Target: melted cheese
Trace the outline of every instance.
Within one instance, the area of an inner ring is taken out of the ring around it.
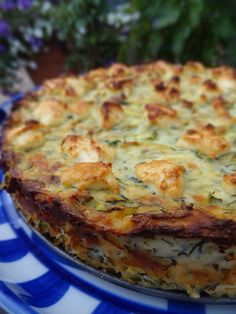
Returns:
[[[86,118],[89,113],[89,111],[90,107],[88,102],[82,101],[78,100],[80,101],[77,101],[70,103],[69,108],[73,113],[77,114],[79,118]]]
[[[160,104],[147,104],[145,107],[145,108],[147,112],[148,118],[152,124],[156,124],[160,126],[173,125],[179,124],[179,122],[177,116],[177,112],[176,110]]]
[[[55,126],[61,123],[65,118],[65,111],[67,107],[67,105],[61,102],[53,100],[44,100],[46,101],[42,101],[34,111],[33,114],[36,120],[40,121],[43,124],[49,126]]]
[[[236,195],[236,171],[231,174],[226,174],[223,176],[222,185],[223,188],[226,192],[227,193],[231,195]]]
[[[165,160],[156,160],[136,165],[136,174],[139,179],[146,183],[153,183],[158,191],[166,196],[173,197],[179,197],[182,195],[183,185],[182,178],[182,174],[185,168],[176,164],[172,162]]]
[[[7,136],[7,140],[13,145],[23,149],[28,147],[30,148],[34,148],[38,147],[42,145],[44,141],[43,131],[38,124],[30,121],[24,124],[24,125],[13,128],[12,130],[8,132]]]
[[[111,164],[107,164],[100,162],[86,162],[84,163],[75,164],[71,167],[67,168],[61,172],[61,179],[62,183],[66,186],[75,186],[79,189],[109,189],[116,192],[120,189],[119,188],[115,178],[112,172]]]
[[[118,103],[110,101],[107,101],[102,104],[100,111],[102,122],[102,127],[105,129],[110,129],[114,126],[118,124],[122,121],[123,115],[123,111],[122,107]]]
[[[89,162],[108,161],[112,161],[112,160],[114,156],[112,149],[108,147],[105,145],[100,145],[100,146],[94,141],[88,138],[76,135],[69,135],[62,141],[61,146],[61,150],[68,155],[76,160],[76,162]]]
[[[223,154],[229,150],[229,143],[221,136],[217,135],[215,131],[212,129],[207,128],[202,130],[189,129],[185,134],[181,136],[177,143],[177,146],[181,147],[188,148],[198,151],[208,156],[209,158],[214,159],[219,156]]]

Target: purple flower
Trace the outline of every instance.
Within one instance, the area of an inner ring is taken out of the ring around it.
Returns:
[[[31,37],[29,39],[29,43],[30,43],[32,48],[35,49],[39,50],[40,49],[42,48],[43,44],[43,43],[42,39],[38,38],[33,35],[31,35]]]
[[[32,4],[34,0],[17,0],[17,7],[21,10],[26,10],[31,7]]]
[[[15,6],[15,5],[14,1],[10,0],[0,0],[0,8],[5,11],[12,10]]]
[[[3,44],[0,44],[0,54],[4,52],[5,52],[6,48]]]
[[[9,35],[10,29],[9,31],[9,26],[6,21],[2,20],[0,20],[0,37],[6,37]]]

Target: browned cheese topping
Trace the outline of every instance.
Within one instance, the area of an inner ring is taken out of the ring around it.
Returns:
[[[71,196],[79,202],[79,207],[88,221],[124,234],[136,229],[139,215],[182,215],[183,208],[192,208],[184,213],[184,227],[196,223],[199,212],[215,219],[236,219],[236,72],[229,67],[207,68],[198,63],[190,62],[184,65],[174,65],[161,61],[149,64],[130,67],[120,64],[115,64],[108,68],[101,68],[80,76],[69,75],[45,82],[40,89],[25,96],[14,109],[4,129],[3,144],[3,158],[10,176],[22,182],[38,182],[42,194],[70,200]],[[148,218],[149,226],[158,222]]]

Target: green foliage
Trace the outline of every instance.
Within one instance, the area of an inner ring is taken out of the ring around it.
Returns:
[[[32,62],[33,54],[42,49],[36,49],[39,42],[32,42],[32,36],[43,41],[57,38],[65,47],[68,52],[67,69],[74,71],[84,71],[99,66],[103,66],[115,61],[119,61],[131,64],[157,59],[163,59],[173,62],[179,62],[183,63],[189,60],[197,60],[209,65],[214,65],[225,63],[236,65],[236,0],[151,0],[147,1],[141,0],[68,0],[52,1],[32,0],[32,4],[29,9],[23,11],[11,10],[6,13],[0,10],[0,22],[5,19],[10,27],[11,36],[5,37],[0,35],[0,47],[4,46],[6,50],[0,52],[0,86],[10,89],[17,68],[22,65],[29,66]]]
[[[236,17],[235,12],[236,2],[232,0],[152,0],[146,1],[140,0],[120,1],[121,5],[115,5],[115,1],[110,1],[111,5],[105,0],[77,0],[69,1],[63,0],[54,9],[52,15],[58,38],[67,43],[70,53],[68,67],[74,69],[86,70],[93,67],[103,65],[116,60],[131,64],[157,59],[164,59],[174,62],[185,62],[189,60],[197,60],[209,65],[224,63],[236,64],[235,60],[236,46]]]
[[[236,37],[235,28],[236,24],[235,13],[235,1],[207,0],[170,0],[148,1],[148,6],[146,1],[138,0],[131,0],[133,10],[141,12],[139,21],[132,26],[126,42],[121,46],[118,57],[120,59],[132,63],[153,59],[160,58],[169,60],[173,62],[184,62],[188,60],[198,60],[203,62],[208,65],[213,65],[227,62],[235,65],[235,58],[233,57],[236,51]]]
[[[109,7],[107,2],[103,0],[75,0],[71,1],[60,1],[59,4],[52,9],[52,23],[59,40],[65,42],[69,51],[67,67],[74,70],[81,69],[86,70],[92,67],[103,65],[104,61],[113,59],[118,49],[118,30],[114,27],[110,27],[106,22],[106,18],[109,11]]]
[[[32,67],[36,66],[33,62],[33,56],[43,48],[43,40],[46,40],[50,38],[52,34],[52,29],[49,21],[49,10],[51,5],[50,2],[38,0],[32,1],[11,1],[12,8],[8,7],[8,0],[0,0],[0,25],[3,27],[0,27],[0,90],[6,92],[13,92],[13,85],[18,79],[16,76],[16,71],[21,67]]]

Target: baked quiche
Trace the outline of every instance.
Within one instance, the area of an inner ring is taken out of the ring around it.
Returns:
[[[131,283],[148,287],[185,292],[195,298],[203,295],[236,297],[236,70],[226,66],[207,68],[199,63],[189,62],[184,65],[175,65],[162,61],[130,67],[121,64],[115,64],[107,68],[100,68],[79,76],[67,75],[44,82],[40,89],[27,95],[15,104],[4,126],[2,134],[2,162],[5,173],[5,188],[11,195],[17,207],[36,229],[70,254],[91,266],[119,277]]]

